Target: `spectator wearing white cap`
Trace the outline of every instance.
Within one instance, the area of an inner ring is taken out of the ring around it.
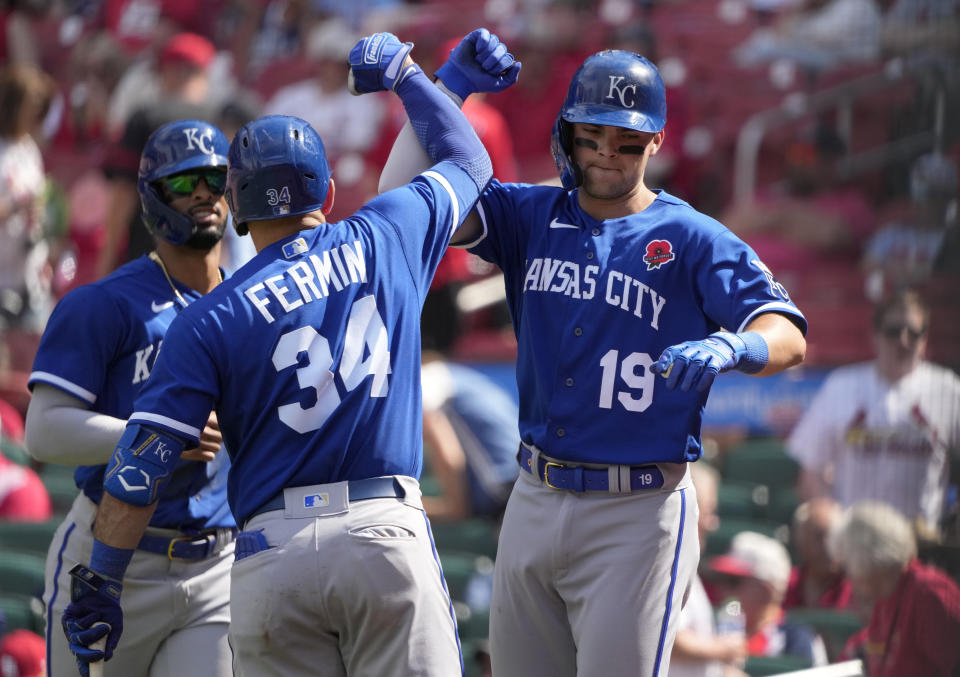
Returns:
[[[711,571],[724,577],[731,596],[739,601],[746,620],[747,649],[750,656],[775,656],[788,655],[806,659],[813,666],[827,665],[826,648],[821,638],[807,626],[788,621],[785,617],[783,602],[791,572],[791,562],[786,548],[777,540],[755,532],[741,532],[734,537],[727,553],[711,559],[709,566]]]

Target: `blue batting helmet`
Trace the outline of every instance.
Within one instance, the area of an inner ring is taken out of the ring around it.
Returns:
[[[573,76],[565,99],[557,116],[551,138],[551,148],[564,187],[569,190],[583,182],[579,169],[572,159],[572,123],[576,122],[621,127],[643,132],[655,133],[662,130],[666,121],[666,101],[664,84],[656,66],[643,56],[624,50],[605,50],[588,57]]]
[[[306,121],[293,116],[269,115],[249,123],[238,131],[230,145],[226,195],[239,234],[244,234],[248,231],[247,222],[303,214],[322,208],[327,197],[331,174],[323,143],[319,135]]]
[[[216,127],[205,121],[190,119],[172,122],[155,130],[148,139],[141,156],[138,174],[138,190],[140,197],[144,224],[151,234],[176,245],[185,243],[195,231],[196,225],[191,217],[170,207],[154,184],[159,179],[193,169],[204,167],[222,167],[226,169],[229,143],[223,133]]]

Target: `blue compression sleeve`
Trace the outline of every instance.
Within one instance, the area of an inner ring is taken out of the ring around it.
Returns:
[[[492,166],[489,156],[470,124],[454,103],[431,82],[417,66],[410,66],[414,71],[397,85],[396,90],[404,105],[414,131],[432,163],[446,160],[454,162],[467,173],[482,192],[492,177]]]

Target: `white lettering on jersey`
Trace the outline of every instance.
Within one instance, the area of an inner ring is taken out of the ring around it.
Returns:
[[[561,294],[582,300],[594,299],[597,284],[596,277],[599,272],[599,266],[593,265],[582,267],[574,262],[548,258],[535,258],[529,262],[523,285],[523,291],[549,292]],[[607,275],[604,300],[609,304],[642,319],[647,318],[652,328],[658,330],[659,317],[664,307],[666,299],[644,283],[620,271],[612,270]]]
[[[155,345],[150,345],[143,349],[136,351],[135,360],[135,369],[132,383],[137,384],[147,380],[150,374],[149,360],[154,351]]]
[[[365,256],[360,240],[350,244],[344,244],[339,247],[309,256],[309,262],[302,260],[293,263],[283,271],[245,289],[243,293],[269,324],[276,319],[268,308],[275,300],[285,312],[291,312],[304,304],[326,297],[332,292],[342,291],[348,285],[365,283],[367,279],[367,269]]]

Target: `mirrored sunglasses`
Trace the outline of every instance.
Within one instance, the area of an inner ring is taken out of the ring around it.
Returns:
[[[226,171],[221,168],[204,168],[202,169],[192,170],[159,179],[157,183],[170,195],[179,196],[191,196],[202,178],[212,193],[221,194],[225,191],[226,177]]]

